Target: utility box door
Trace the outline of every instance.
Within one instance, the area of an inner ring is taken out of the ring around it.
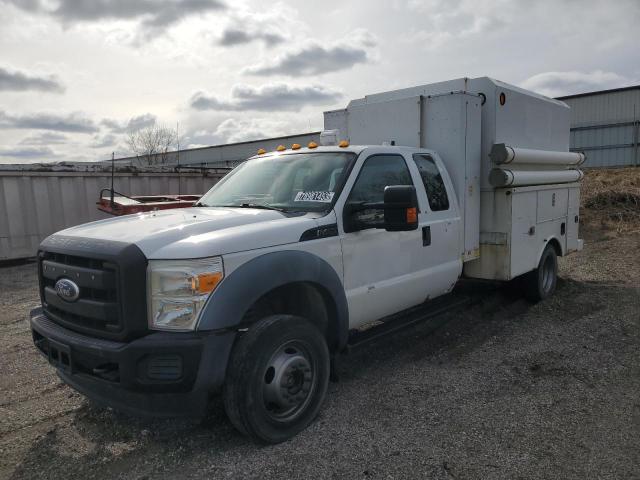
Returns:
[[[348,134],[350,143],[360,145],[380,145],[384,142],[393,142],[397,145],[412,147],[420,147],[420,115],[421,105],[420,96],[409,98],[350,106],[348,113]]]
[[[578,184],[569,188],[569,199],[566,238],[566,248],[568,252],[575,251],[579,249],[578,240],[579,218],[580,194],[580,185]]]
[[[519,192],[514,188],[510,196],[511,200],[511,223],[512,221],[511,237],[510,268],[509,279],[534,269],[537,265],[538,261],[537,254],[540,243],[538,238],[539,234],[537,227],[536,210],[537,197],[540,192],[534,191],[525,191]]]
[[[423,98],[422,131],[421,146],[437,151],[450,174],[455,189],[463,221],[464,247],[462,253],[463,261],[469,261],[479,257],[480,214],[481,134],[481,100],[478,96],[465,93],[456,93]]]
[[[559,188],[561,189],[545,190],[538,191],[537,200],[537,223],[553,220],[562,217],[566,217],[567,213],[569,190],[566,188]]]

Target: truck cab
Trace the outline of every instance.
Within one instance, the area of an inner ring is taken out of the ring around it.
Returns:
[[[190,208],[134,214],[72,227],[45,238],[37,252],[42,306],[30,314],[34,345],[49,359],[63,381],[98,402],[136,414],[170,415],[203,413],[211,395],[222,394],[227,414],[238,430],[259,442],[278,443],[304,429],[317,415],[325,397],[333,359],[347,347],[351,333],[372,322],[382,321],[450,292],[463,275],[507,281],[522,274],[525,293],[536,302],[554,293],[558,256],[569,252],[568,225],[577,196],[570,193],[576,184],[555,184],[556,173],[536,173],[546,185],[493,187],[480,193],[480,146],[460,149],[465,155],[440,157],[440,150],[418,146],[352,145],[343,140],[337,146],[279,147],[275,152],[261,152],[235,168]],[[492,212],[507,212],[504,228],[492,218],[482,219],[480,203]],[[480,112],[480,96],[463,93],[461,98]],[[475,138],[464,128],[453,133],[465,143]],[[538,218],[527,213],[532,201],[546,214]],[[482,232],[482,225],[495,225],[494,232]],[[464,115],[467,128],[479,128]],[[518,247],[526,233],[527,249]],[[510,261],[516,249],[520,264]],[[560,152],[549,160],[565,159]]]

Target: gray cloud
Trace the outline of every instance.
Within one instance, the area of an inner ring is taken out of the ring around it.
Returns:
[[[227,118],[221,121],[212,129],[188,130],[184,138],[184,145],[199,146],[222,144],[277,137],[286,135],[298,130],[286,120],[276,118],[276,116],[267,114],[261,117],[256,115],[244,116],[237,118]]]
[[[244,28],[236,28],[232,27],[224,30],[222,35],[218,42],[221,46],[233,46],[245,44],[255,41],[263,41],[266,45],[271,46],[284,42],[286,38],[283,34],[273,31],[249,31]]]
[[[96,126],[92,120],[76,112],[64,115],[51,114],[47,113],[38,113],[22,115],[12,115],[0,110],[0,129],[33,129],[66,132],[85,133],[91,133],[98,130]]]
[[[243,73],[255,75],[278,75],[301,76],[318,75],[350,68],[357,64],[370,62],[370,58],[366,47],[357,45],[340,44],[328,47],[317,44],[309,44],[301,49],[294,51],[287,52],[273,61],[252,67],[245,68]]]
[[[246,85],[237,85],[232,88],[230,100],[223,100],[203,92],[198,92],[191,97],[190,106],[197,110],[233,111],[250,110],[268,111],[289,110],[297,110],[306,105],[331,104],[341,98],[342,94],[335,90],[317,85],[296,86],[283,83],[255,87]]]
[[[104,148],[114,146],[118,141],[118,137],[113,134],[108,134],[100,136],[98,135],[94,136],[94,140],[92,144],[91,143],[91,148]]]
[[[47,147],[26,147],[22,148],[19,147],[15,148],[0,148],[0,157],[9,157],[22,158],[24,159],[41,157],[46,156],[50,157],[56,155],[51,148]]]
[[[20,71],[10,70],[0,66],[0,91],[26,91],[31,90],[57,93],[61,93],[65,90],[63,86],[54,76],[41,76],[28,74]]]
[[[68,142],[68,137],[62,134],[51,132],[44,132],[37,134],[28,136],[19,142],[22,145],[44,145],[59,144],[63,144]]]
[[[101,121],[101,124],[107,128],[113,133],[124,133],[132,131],[137,131],[152,125],[156,123],[157,117],[150,113],[148,113],[130,118],[125,124],[111,119],[105,119]]]
[[[570,71],[545,72],[533,76],[522,82],[521,86],[545,95],[552,97],[619,87],[627,86],[636,82],[630,79],[612,72],[608,72],[600,70],[590,72]]]
[[[53,4],[44,0],[4,0],[25,11],[48,14],[64,23],[85,22],[94,22],[106,20],[140,20],[143,26],[150,28],[166,27],[176,23],[189,16],[225,9],[226,5],[219,0],[73,0],[60,0]]]

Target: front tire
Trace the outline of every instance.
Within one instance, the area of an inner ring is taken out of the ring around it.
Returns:
[[[524,275],[523,282],[525,298],[531,302],[536,303],[549,297],[554,293],[557,283],[557,274],[558,266],[557,255],[555,249],[552,244],[547,244],[541,256],[538,267],[534,270]]]
[[[254,324],[238,340],[232,351],[223,392],[224,406],[230,420],[237,429],[257,442],[278,443],[291,438],[309,425],[317,415],[325,398],[329,379],[330,359],[326,341],[318,328],[303,318],[289,315],[273,315],[265,318]]]

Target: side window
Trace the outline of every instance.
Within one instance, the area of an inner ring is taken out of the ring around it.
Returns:
[[[408,168],[403,157],[398,155],[375,155],[366,159],[346,203],[382,203],[384,199],[384,190],[386,186],[395,185],[413,185]],[[384,213],[382,209],[366,209],[358,211],[355,215],[355,220],[359,223],[360,229],[376,227],[384,222]]]
[[[426,155],[414,154],[413,159],[419,171],[427,194],[429,205],[432,211],[443,211],[449,209],[449,202],[445,186],[443,180],[435,162],[430,156]]]
[[[374,203],[383,202],[384,198],[384,187],[391,185],[413,185],[409,171],[403,157],[398,155],[374,155],[366,160],[353,187],[349,197],[348,202],[359,202]]]

